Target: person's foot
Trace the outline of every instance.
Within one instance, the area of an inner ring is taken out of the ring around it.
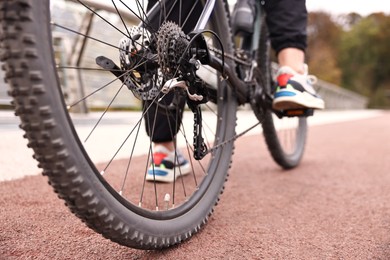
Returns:
[[[284,66],[279,69],[277,76],[277,83],[278,85],[274,94],[273,105],[273,109],[278,110],[301,109],[305,109],[309,108],[316,109],[324,109],[325,105],[323,99],[317,95],[312,85],[315,83],[316,79],[315,77],[307,74],[307,66],[305,66],[305,74],[299,74],[289,67]]]
[[[152,159],[153,161],[149,168],[146,176],[146,180],[150,181],[169,182],[174,182],[178,177],[187,175],[191,172],[191,168],[190,164],[178,150],[174,151],[170,151],[164,147],[160,146],[155,148]]]

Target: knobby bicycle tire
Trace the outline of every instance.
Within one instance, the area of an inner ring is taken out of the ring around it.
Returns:
[[[34,150],[34,157],[38,162],[58,196],[65,201],[67,207],[88,226],[105,237],[125,246],[142,249],[151,249],[164,248],[184,241],[200,230],[206,223],[223,190],[231,160],[232,151],[234,147],[233,142],[225,142],[235,136],[236,113],[237,105],[235,96],[225,82],[218,83],[215,113],[216,121],[215,139],[212,143],[207,164],[197,167],[203,169],[202,178],[194,191],[180,204],[166,210],[146,208],[140,207],[129,198],[117,191],[115,182],[111,183],[109,177],[102,176],[94,162],[88,155],[83,142],[79,139],[72,120],[73,116],[68,113],[66,101],[61,89],[53,51],[51,29],[50,1],[10,0],[0,2],[1,36],[1,60],[5,63],[3,68],[6,72],[6,80],[10,86],[9,94],[13,97],[13,104],[16,115],[20,117],[21,122],[20,126],[25,132],[24,137],[28,139],[28,146]],[[232,54],[232,46],[227,3],[221,0],[217,0],[211,19],[211,27],[220,37],[226,53]],[[152,183],[151,188],[161,187],[159,183]]]

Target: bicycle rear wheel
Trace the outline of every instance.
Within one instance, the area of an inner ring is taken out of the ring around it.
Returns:
[[[300,162],[304,153],[307,134],[307,126],[306,117],[289,117],[285,116],[281,117],[276,116],[272,110],[268,109],[262,104],[256,101],[251,103],[255,114],[262,124],[263,134],[268,148],[274,161],[284,169],[290,169],[296,167]],[[257,91],[259,95],[273,97],[273,85],[274,87],[273,74],[270,58],[270,46],[268,36],[268,32],[264,18],[261,24],[261,36],[259,42],[259,49],[257,59],[259,67],[259,71],[257,79]]]
[[[236,111],[237,107],[236,99],[226,81],[213,80],[213,85],[208,84],[209,102],[202,104],[202,134],[209,153],[200,160],[191,159],[194,148],[192,144],[194,120],[191,112],[184,112],[183,122],[177,134],[172,133],[172,138],[191,163],[191,174],[168,184],[144,180],[154,151],[151,139],[144,131],[146,110],[150,108],[147,103],[154,103],[158,113],[169,117],[177,104],[173,102],[164,103],[165,94],[160,93],[164,76],[161,70],[154,68],[155,84],[159,84],[157,96],[142,105],[120,79],[125,75],[132,74],[134,81],[147,71],[139,72],[140,62],[135,68],[124,71],[116,67],[109,72],[96,65],[96,57],[103,55],[111,57],[111,61],[119,61],[118,41],[125,36],[135,41],[140,37],[132,33],[128,23],[148,25],[147,8],[142,1],[135,1],[134,6],[112,1],[111,5],[102,4],[92,5],[91,1],[60,2],[19,0],[0,2],[2,30],[1,34],[2,46],[1,60],[5,63],[6,76],[14,102],[15,111],[21,120],[21,126],[38,162],[58,196],[64,200],[71,211],[90,227],[107,238],[126,246],[142,249],[152,249],[168,247],[191,237],[206,223],[223,189],[231,159],[234,142],[229,142],[235,134]],[[232,54],[232,47],[226,1],[217,0],[208,27],[221,36],[221,43],[210,35],[204,36],[206,42],[217,47],[222,44],[226,53]],[[150,30],[148,38],[149,56],[142,56],[142,61],[153,59],[156,49],[152,42],[158,31]],[[170,12],[168,5],[161,4],[160,26]],[[179,14],[178,27],[183,27],[191,13]],[[135,112],[110,112],[131,107]],[[183,91],[175,91],[174,97],[183,97]],[[193,10],[199,1],[195,1],[188,10]],[[208,78],[217,79],[218,75],[207,74]],[[114,65],[107,59],[103,59],[107,66]],[[87,114],[77,113],[86,109],[91,112]],[[180,8],[184,2],[176,1]]]

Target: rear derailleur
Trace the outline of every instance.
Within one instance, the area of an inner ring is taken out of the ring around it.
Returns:
[[[200,64],[209,64],[209,54],[206,42],[202,35],[193,33],[187,36],[175,22],[164,22],[156,34],[150,35],[145,29],[137,27],[132,28],[130,37],[126,37],[121,40],[119,48],[120,56],[120,67],[108,58],[101,56],[96,59],[96,63],[101,67],[109,71],[122,81],[135,96],[141,100],[157,102],[170,92],[178,93],[181,97],[184,92],[187,97],[186,102],[188,106],[194,114],[194,158],[198,160],[202,159],[208,152],[202,133],[202,113],[199,105],[208,102],[209,96],[208,89],[203,81],[196,75],[196,71],[200,68]]]

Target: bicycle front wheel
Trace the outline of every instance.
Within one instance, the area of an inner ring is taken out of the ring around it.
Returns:
[[[173,51],[167,54],[154,44],[167,44],[169,50],[176,50],[170,44],[177,43],[167,39],[159,28],[172,13],[179,17],[178,21],[170,19],[171,25],[188,44],[189,38],[181,33],[191,31],[191,21],[201,13],[193,11],[202,6],[199,1],[189,4],[185,1],[176,1],[175,8],[163,1],[157,6],[159,22],[152,25],[147,14],[148,9],[144,1],[135,1],[126,5],[121,1],[108,4],[97,4],[92,1],[9,1],[1,1],[2,49],[1,59],[5,62],[6,76],[14,102],[15,111],[21,120],[21,126],[40,166],[60,198],[64,199],[70,210],[91,228],[105,237],[123,245],[143,249],[152,249],[168,247],[191,237],[206,223],[223,189],[231,159],[232,150],[237,106],[236,99],[226,81],[216,80],[219,77],[206,69],[208,101],[199,105],[200,111],[194,120],[193,114],[179,105],[186,101],[186,95],[181,89],[168,94],[161,93],[161,87],[169,77],[178,77],[174,72],[161,68],[161,60],[166,60],[170,67],[182,65],[170,64],[172,56],[155,59],[156,55],[176,55]],[[178,126],[167,129],[178,150],[189,160],[191,174],[182,177],[179,168],[172,183],[163,183],[146,179],[154,151],[151,134],[160,131],[152,117],[147,119],[150,106],[161,117],[181,116],[174,112],[185,109],[182,120],[174,120]],[[225,1],[217,0],[207,28],[222,36],[218,42],[213,35],[204,34],[204,41],[219,48],[221,43],[226,53],[231,54],[233,49],[228,20],[228,7]],[[198,127],[201,118],[203,143],[207,151],[202,158],[192,159],[193,152],[194,124]],[[148,87],[153,89],[145,95],[131,86]],[[130,64],[132,56],[140,58],[133,67],[127,68],[122,64]],[[132,49],[124,49],[134,42],[140,45]],[[152,65],[145,69],[150,60]]]
[[[274,112],[255,100],[252,105],[255,114],[262,124],[263,133],[269,152],[276,163],[285,169],[290,169],[296,167],[300,162],[304,153],[307,134],[307,122],[306,117],[278,117]],[[262,20],[261,35],[259,42],[259,48],[257,57],[257,61],[259,65],[259,69],[257,75],[257,94],[270,97],[273,96],[272,87],[274,85],[273,78],[273,72],[270,59],[270,45],[269,43],[267,27],[264,19]]]

